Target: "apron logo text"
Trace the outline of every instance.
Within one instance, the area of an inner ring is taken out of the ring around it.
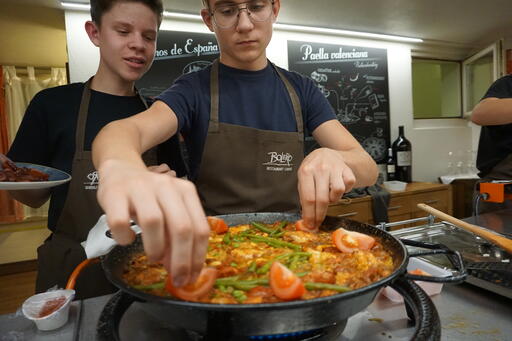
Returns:
[[[84,183],[85,186],[83,187],[87,190],[97,190],[99,178],[98,172],[96,171],[90,173],[87,175],[87,179],[90,181]]]
[[[288,172],[293,170],[293,164],[290,162],[293,160],[293,156],[289,153],[268,152],[270,153],[266,153],[270,156],[270,161],[262,165],[266,166],[266,171],[276,171],[281,172],[283,171]]]

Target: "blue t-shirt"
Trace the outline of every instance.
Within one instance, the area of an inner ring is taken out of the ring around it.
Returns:
[[[265,130],[289,132],[297,131],[297,127],[292,104],[285,86],[274,68],[269,62],[266,68],[258,71],[249,71],[232,68],[219,63],[219,118],[220,122],[250,127]],[[190,177],[194,181],[197,177],[199,168],[206,139],[210,115],[210,66],[200,71],[187,74],[177,79],[173,85],[156,98],[167,104],[177,115],[179,130],[184,138],[188,153]],[[311,80],[299,74],[279,68],[295,89],[300,100],[306,137],[321,124],[329,120],[336,119],[333,108]]]

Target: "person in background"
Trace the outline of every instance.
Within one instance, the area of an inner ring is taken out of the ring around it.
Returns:
[[[157,34],[161,22],[163,10],[161,0],[91,0],[91,21],[85,22],[85,29],[92,43],[99,48],[100,58],[98,69],[95,75],[85,83],[76,83],[44,90],[38,93],[29,104],[18,132],[7,155],[14,161],[46,165],[72,174],[72,180],[67,184],[49,189],[10,191],[11,197],[31,207],[39,207],[50,198],[48,217],[48,228],[53,232],[38,250],[38,273],[36,283],[36,292],[42,292],[54,286],[64,287],[71,272],[86,256],[80,243],[86,239],[89,231],[96,223],[102,212],[96,200],[97,176],[91,158],[91,144],[98,131],[109,122],[128,117],[147,108],[146,101],[137,92],[133,84],[150,68],[155,54]],[[100,265],[96,264],[85,269],[76,284],[77,298],[97,296],[111,292],[115,289],[105,277]],[[157,149],[151,149],[142,158],[150,165],[157,165]],[[173,175],[168,165],[162,164],[151,169],[156,172]],[[177,145],[177,139],[173,138],[162,145],[167,151]]]
[[[267,60],[266,49],[271,39],[273,26],[280,9],[280,0],[224,1],[203,1],[202,18],[209,30],[215,33],[220,49],[220,58],[206,69],[180,77],[168,90],[161,94],[149,109],[135,116],[109,124],[100,131],[93,144],[93,158],[100,175],[98,198],[107,215],[107,219],[116,240],[122,244],[130,243],[134,236],[128,225],[131,217],[143,228],[145,250],[151,260],[162,261],[170,273],[174,286],[181,286],[195,281],[203,265],[208,242],[209,228],[205,214],[276,211],[302,211],[305,228],[316,229],[324,219],[328,205],[354,186],[368,186],[375,182],[378,171],[375,163],[354,138],[336,119],[332,107],[310,79],[275,66]],[[167,139],[179,131],[184,136],[189,156],[190,181],[147,172],[140,158],[142,152]],[[304,157],[304,135],[310,131],[321,147]]]
[[[502,180],[512,180],[512,75],[506,75],[493,83],[487,91],[483,98],[475,107],[472,113],[471,118],[472,122],[482,127],[480,135],[477,157],[477,167],[479,171],[479,176],[483,181]],[[506,201],[502,204],[489,203],[485,202],[481,203],[481,208],[480,213],[491,211],[504,208],[512,208],[512,203]]]

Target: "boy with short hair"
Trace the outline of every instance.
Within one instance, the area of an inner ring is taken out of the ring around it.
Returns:
[[[208,241],[209,229],[201,203],[208,214],[274,211],[298,211],[301,207],[305,226],[314,231],[325,217],[328,205],[354,186],[367,186],[376,182],[377,165],[353,137],[336,119],[332,108],[311,80],[273,65],[266,59],[266,48],[272,36],[272,27],[280,8],[280,0],[225,1],[209,0],[201,12],[204,23],[216,35],[220,48],[220,59],[204,70],[181,77],[147,110],[140,114],[108,125],[98,134],[93,147],[93,156],[101,176],[98,198],[107,215],[110,226],[117,241],[127,245],[133,238],[128,221],[134,215],[144,232],[144,247],[151,260],[163,260],[172,277],[174,285],[179,286],[195,281],[203,266]],[[146,171],[140,161],[140,153],[172,135],[178,131],[183,132],[190,158],[190,176],[195,185],[180,179],[164,178]],[[303,142],[306,129],[311,132],[322,147],[304,157]],[[116,177],[122,173],[123,181]]]
[[[89,231],[96,223],[102,212],[96,200],[97,174],[91,159],[91,144],[98,131],[107,123],[128,117],[147,108],[145,101],[137,92],[133,84],[150,68],[155,54],[157,34],[162,18],[163,8],[161,0],[91,0],[91,21],[85,22],[85,29],[92,43],[100,49],[100,59],[97,73],[85,83],[76,83],[44,90],[38,93],[30,103],[15,139],[8,153],[12,160],[50,166],[72,174],[70,183],[49,189],[14,191],[9,192],[16,199],[32,207],[39,207],[50,198],[48,217],[48,227],[53,233],[38,250],[38,273],[35,292],[43,292],[55,285],[64,287],[71,272],[86,256],[80,243],[86,239]],[[105,294],[115,289],[104,276],[100,265],[96,264],[84,270],[76,284],[77,298],[83,298]],[[157,163],[156,150],[150,150],[144,156],[144,160],[153,166]],[[162,165],[155,171],[164,172],[169,171],[168,165]]]

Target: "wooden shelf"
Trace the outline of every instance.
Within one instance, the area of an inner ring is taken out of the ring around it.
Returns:
[[[453,213],[452,194],[452,190],[450,185],[434,183],[418,182],[408,183],[405,191],[401,192],[389,191],[391,196],[388,208],[388,212],[389,222],[393,222],[415,218],[427,216],[428,214],[416,207],[417,203],[424,203],[450,215]],[[363,196],[363,197],[347,200],[344,199],[335,204],[331,204],[328,210],[328,215],[342,217],[370,224],[380,223],[373,221],[373,206],[371,196]],[[404,225],[398,228],[408,227]]]

